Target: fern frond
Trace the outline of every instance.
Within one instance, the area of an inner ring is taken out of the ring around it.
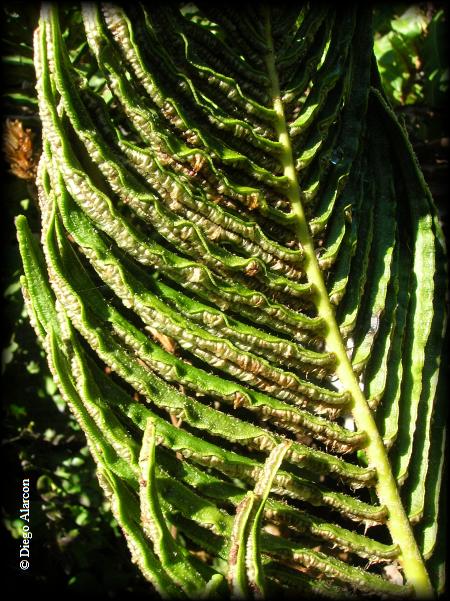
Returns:
[[[324,597],[395,596],[431,596],[440,583],[430,580],[426,565],[436,544],[444,427],[434,415],[445,314],[445,249],[434,206],[406,136],[375,81],[369,12],[360,6],[336,10],[322,6],[216,8],[201,2],[169,7],[88,5],[82,7],[83,31],[65,30],[69,12],[44,5],[35,39],[35,58],[43,147],[37,181],[42,218],[41,245],[34,240],[23,217],[16,220],[24,266],[23,288],[33,325],[46,350],[52,372],[85,433],[98,467],[99,478],[139,568],[163,597],[191,598],[233,595],[248,598],[294,589]]]

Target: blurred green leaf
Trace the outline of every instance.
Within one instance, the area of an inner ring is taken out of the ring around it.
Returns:
[[[429,24],[428,29],[428,33],[423,43],[422,55],[423,57],[423,70],[428,75],[427,84],[424,90],[425,102],[433,106],[442,105],[445,101],[445,96],[448,90],[449,74],[448,64],[444,59],[444,54],[443,50],[446,46],[447,38],[445,14],[442,9],[434,15]]]
[[[27,371],[31,374],[36,374],[40,372],[40,368],[39,364],[35,361],[31,361],[27,363],[26,367]]]
[[[407,38],[416,38],[426,31],[428,24],[428,22],[422,9],[417,5],[412,5],[398,18],[393,20],[391,24],[392,29],[399,34]]]
[[[19,279],[18,277],[5,289],[4,296],[6,298],[12,296],[19,292],[21,288]]]
[[[24,417],[27,415],[27,411],[25,407],[13,403],[9,405],[9,409],[10,413],[13,417],[17,419],[18,418]]]
[[[414,5],[409,7],[399,15],[393,10],[378,11],[376,22],[377,32],[374,44],[374,50],[384,88],[393,105],[414,105],[427,103],[430,107],[442,106],[448,89],[448,68],[444,60],[445,32],[445,13],[442,9],[433,14],[428,5]],[[390,21],[388,27],[386,21]]]

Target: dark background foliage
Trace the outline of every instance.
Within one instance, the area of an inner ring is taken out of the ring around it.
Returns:
[[[1,288],[3,299],[2,382],[2,449],[3,481],[2,528],[4,555],[4,575],[2,589],[18,592],[27,589],[32,593],[56,591],[64,598],[69,596],[120,599],[148,594],[148,586],[129,558],[129,552],[98,486],[93,462],[86,446],[84,436],[57,390],[27,318],[20,289],[21,263],[15,236],[14,216],[25,213],[34,232],[39,230],[39,217],[32,183],[10,173],[10,161],[2,160],[3,193],[0,208],[3,233]],[[448,212],[448,122],[447,117],[448,68],[446,47],[448,10],[443,2],[412,5],[403,3],[384,3],[374,9],[375,51],[385,92],[406,126],[446,228]],[[32,61],[32,33],[38,18],[38,7],[20,2],[10,3],[3,10],[2,80],[3,84],[2,121],[5,130],[6,119],[18,119],[35,134],[31,142],[34,154],[38,153],[39,128]],[[20,518],[22,478],[30,478],[31,502],[30,528],[32,534],[29,571],[23,573],[19,567],[19,549],[23,523]]]

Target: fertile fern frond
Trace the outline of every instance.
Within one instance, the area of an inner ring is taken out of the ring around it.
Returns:
[[[54,377],[85,433],[98,468],[98,477],[140,570],[163,597],[255,597],[291,590],[331,597],[432,595],[442,555],[435,555],[444,425],[433,417],[445,314],[444,247],[433,204],[404,132],[380,90],[373,55],[369,12],[363,7],[334,8],[318,5],[214,8],[204,2],[166,6],[82,6],[83,31],[65,27],[71,12],[44,5],[34,43],[43,150],[37,179],[42,217],[41,245],[35,241],[23,217],[16,220],[24,266],[23,289],[32,322],[44,346]]]

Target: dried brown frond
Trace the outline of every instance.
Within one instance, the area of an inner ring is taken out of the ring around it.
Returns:
[[[10,171],[19,178],[27,180],[35,180],[37,171],[37,166],[38,160],[33,143],[34,133],[29,129],[24,129],[22,122],[17,120],[6,119],[3,141],[3,151],[6,159],[10,166]]]

